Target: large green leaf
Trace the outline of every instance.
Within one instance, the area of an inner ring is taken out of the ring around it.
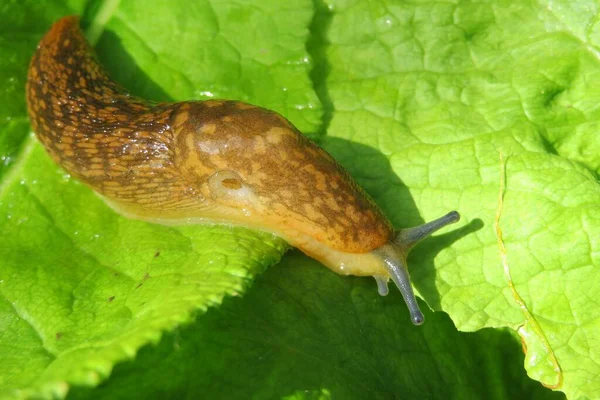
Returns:
[[[410,226],[439,215],[444,211],[457,208],[465,218],[463,224],[482,223],[483,227],[439,252],[435,265],[427,260],[424,247],[412,259],[412,276],[419,291],[433,308],[447,311],[459,329],[472,331],[484,327],[517,326],[527,348],[526,367],[531,376],[576,398],[583,396],[596,397],[600,391],[600,347],[594,338],[600,334],[600,310],[593,305],[600,292],[600,186],[598,179],[600,136],[596,133],[600,118],[600,63],[596,46],[598,7],[595,1],[418,3],[342,1],[329,2],[335,12],[329,29],[327,59],[331,71],[325,86],[336,110],[327,134],[374,147],[388,157],[392,169],[375,168],[373,152],[350,151],[343,147],[325,144],[378,201],[397,226]],[[495,216],[503,171],[500,161],[501,153],[506,159],[506,189],[500,222],[508,259],[504,269],[495,232]],[[511,275],[515,291],[508,286]]]
[[[78,398],[184,397],[237,398],[332,398],[447,397],[541,398],[555,395],[522,375],[520,347],[508,332],[487,329],[473,334],[458,334],[444,313],[427,313],[426,327],[412,327],[398,293],[379,299],[372,280],[339,277],[296,253],[264,275],[246,297],[226,300],[224,304],[136,355],[139,348],[221,302],[224,296],[241,294],[255,275],[278,260],[286,245],[269,235],[221,227],[165,227],[127,220],[114,214],[84,186],[73,181],[51,162],[29,132],[23,97],[27,62],[39,38],[57,17],[77,12],[111,75],[134,93],[156,100],[220,97],[241,99],[280,111],[330,151],[375,198],[397,227],[415,225],[457,208],[465,221],[452,231],[425,242],[410,256],[411,273],[418,291],[433,309],[446,311],[458,329],[471,331],[487,327],[517,327],[527,349],[525,364],[529,375],[574,397],[597,397],[600,349],[596,344],[599,313],[592,300],[598,295],[600,208],[598,117],[598,4],[593,1],[512,2],[506,1],[440,3],[379,0],[281,2],[273,0],[119,2],[115,1],[16,2],[0,0],[0,78],[0,122],[0,179],[0,397],[63,397],[73,384]],[[506,160],[506,187],[501,219],[507,262],[502,264],[494,223],[503,172],[500,152]],[[116,363],[127,359],[101,388],[92,388],[109,375]],[[316,63],[311,72],[306,45]]]

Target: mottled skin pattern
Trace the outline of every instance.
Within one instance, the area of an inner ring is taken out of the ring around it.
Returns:
[[[104,196],[112,206],[138,218],[164,221],[206,217],[212,221],[233,223],[268,230],[288,239],[301,236],[309,237],[334,250],[349,253],[366,253],[389,242],[393,235],[392,227],[378,208],[329,154],[305,137],[283,117],[272,111],[235,101],[212,101],[157,104],[128,95],[126,91],[109,79],[97,62],[78,25],[78,17],[66,17],[56,23],[42,40],[31,62],[27,86],[27,103],[34,131],[53,159],[70,173]],[[233,171],[239,179],[225,179],[221,185],[233,190],[244,188],[247,197],[229,197],[211,189],[209,179],[218,171]],[[291,243],[302,249],[302,239],[295,243]],[[315,251],[304,249],[309,255]]]
[[[182,197],[186,190],[179,180],[179,173],[172,161],[173,136],[168,125],[174,110],[174,105],[157,105],[132,96],[108,78],[102,68],[96,61],[92,50],[85,40],[79,27],[77,17],[68,17],[58,21],[41,41],[31,62],[28,75],[26,94],[31,123],[37,136],[53,159],[71,174],[108,197],[126,201],[163,205]]]

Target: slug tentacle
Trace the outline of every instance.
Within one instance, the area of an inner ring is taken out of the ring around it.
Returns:
[[[124,216],[162,224],[221,224],[241,226],[273,233],[339,274],[375,277],[380,295],[388,294],[387,282],[390,277],[400,289],[416,324],[422,323],[423,317],[414,298],[406,265],[406,257],[412,246],[432,232],[459,219],[456,212],[418,228],[395,231],[381,210],[328,153],[303,135],[284,117],[273,111],[238,101],[218,100],[157,103],[133,96],[112,80],[99,63],[78,24],[78,17],[65,17],[56,22],[42,39],[30,63],[26,91],[28,110],[33,129],[50,156],[65,170],[97,192],[109,206]]]
[[[387,296],[389,292],[388,283],[389,278],[387,276],[383,276],[375,275],[374,278],[376,281],[378,288],[378,292],[380,296]]]
[[[416,227],[401,229],[397,231],[393,241],[394,243],[404,249],[406,253],[419,242],[429,236],[436,231],[448,225],[459,221],[460,217],[459,212],[453,211],[444,216],[432,221]]]
[[[400,291],[405,302],[409,310],[413,324],[420,325],[424,322],[424,317],[419,307],[412,288],[406,262],[401,251],[393,244],[387,244],[374,251],[381,256],[389,275]]]

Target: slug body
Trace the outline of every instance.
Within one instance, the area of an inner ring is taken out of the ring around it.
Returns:
[[[187,224],[192,223],[237,225],[272,232],[338,273],[376,277],[380,294],[387,294],[387,282],[390,277],[401,290],[415,324],[423,323],[423,318],[414,297],[406,266],[406,257],[413,244],[440,228],[459,219],[458,213],[454,212],[428,224],[406,230],[395,231],[383,213],[329,154],[301,134],[290,122],[275,112],[237,101],[213,100],[198,102],[156,103],[132,96],[110,79],[97,61],[79,26],[77,17],[65,17],[55,23],[41,41],[30,64],[26,92],[29,115],[36,135],[52,158],[67,171],[99,193],[112,208],[125,216],[163,224]]]

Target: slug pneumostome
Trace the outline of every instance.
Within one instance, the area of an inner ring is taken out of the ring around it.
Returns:
[[[56,22],[41,41],[30,64],[26,92],[28,109],[33,129],[50,156],[64,169],[97,192],[117,212],[128,217],[164,224],[225,224],[242,226],[274,233],[339,274],[375,277],[381,295],[387,294],[387,283],[390,277],[401,291],[415,324],[422,324],[423,317],[413,293],[406,264],[407,253],[419,241],[439,229],[458,220],[460,215],[454,211],[435,221],[413,228],[394,231],[389,221],[375,204],[328,153],[304,136],[285,118],[273,111],[237,101],[218,100],[157,103],[133,96],[109,78],[97,61],[79,26],[79,17],[65,17]]]

